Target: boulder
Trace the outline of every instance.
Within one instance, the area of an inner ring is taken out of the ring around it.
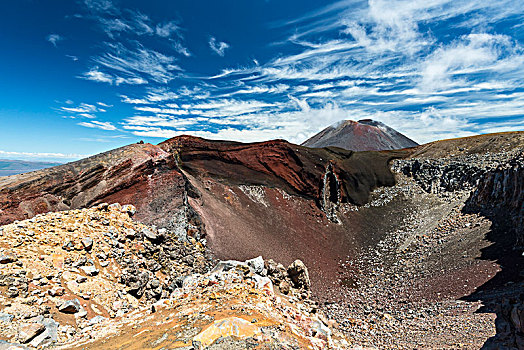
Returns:
[[[79,310],[80,312],[81,307],[80,303],[78,299],[72,299],[74,300],[69,300],[62,303],[58,308],[59,311],[65,313],[73,314],[78,312]]]
[[[90,265],[88,266],[84,266],[80,267],[80,271],[81,269],[86,275],[91,276],[96,276],[99,272],[99,270],[94,266]]]
[[[253,272],[260,275],[264,275],[264,261],[261,255],[257,257],[249,260],[246,260],[245,263],[251,268]]]
[[[149,229],[145,228],[141,231],[142,233],[142,235],[151,241],[156,241],[160,238],[159,237],[156,233]]]
[[[1,250],[0,253],[0,263],[3,264],[11,263],[17,261],[15,254],[8,250]]]
[[[289,277],[293,283],[295,288],[305,290],[309,290],[311,282],[310,283],[309,274],[307,268],[302,261],[297,259],[289,266],[287,270]]]
[[[90,251],[92,249],[93,245],[93,239],[90,238],[90,237],[86,237],[81,240],[83,246],[86,251]]]
[[[45,330],[45,326],[43,324],[35,323],[30,323],[28,324],[24,324],[20,326],[18,333],[18,340],[22,343],[27,343]]]
[[[45,326],[45,331],[36,336],[32,341],[31,339],[30,345],[34,347],[38,347],[45,346],[57,341],[58,337],[57,332],[59,324],[51,318],[43,318],[41,315],[40,318],[37,322]]]

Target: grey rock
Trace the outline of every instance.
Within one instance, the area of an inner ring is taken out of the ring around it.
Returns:
[[[9,323],[10,322],[14,319],[14,315],[13,315],[6,313],[0,312],[0,321],[3,322]]]
[[[261,255],[257,257],[249,260],[246,260],[245,262],[251,269],[252,267],[253,272],[257,274],[262,275],[264,271],[264,261]]]
[[[94,266],[83,266],[79,268],[87,275],[90,276],[96,276],[99,272],[99,270]]]
[[[129,228],[125,230],[125,234],[128,239],[132,239],[136,237],[136,231],[130,228]]]
[[[296,288],[300,289],[309,290],[311,282],[310,283],[309,274],[307,268],[302,261],[297,259],[288,267],[288,274],[293,283]]]
[[[90,237],[86,237],[81,240],[83,246],[86,251],[90,251],[92,249],[93,245],[93,239],[90,238]]]
[[[35,337],[30,343],[34,347],[38,347],[48,345],[52,343],[57,341],[58,338],[57,333],[59,324],[51,318],[44,318],[38,322],[45,326],[45,331]]]
[[[10,343],[3,340],[0,340],[0,350],[29,350],[29,348],[20,344],[16,343]]]
[[[127,205],[122,206],[121,211],[128,214],[131,217],[135,215],[136,211],[136,207],[130,204],[125,204]]]
[[[113,203],[109,205],[108,204],[108,209],[119,210],[119,212],[122,208],[121,204],[117,203]]]
[[[146,228],[142,230],[142,234],[148,239],[152,241],[156,241],[159,238],[157,234],[151,230],[150,230]]]
[[[17,339],[22,343],[26,343],[30,341],[45,330],[45,326],[43,324],[35,323],[28,323],[30,324],[25,324],[21,325],[19,329]]]
[[[226,272],[235,268],[240,265],[241,265],[245,266],[249,268],[249,267],[246,263],[234,260],[229,260],[225,261],[220,261],[211,271],[211,273],[217,273]]]
[[[70,300],[66,301],[60,305],[58,309],[60,312],[73,314],[78,312],[79,310],[80,312],[81,307],[80,303],[78,299],[72,299],[74,300]]]
[[[90,325],[94,325],[104,321],[106,318],[102,316],[99,315],[92,318],[88,321]]]
[[[16,261],[18,261],[17,260],[16,256],[10,251],[8,250],[1,250],[0,253],[0,263],[3,264],[12,263]]]

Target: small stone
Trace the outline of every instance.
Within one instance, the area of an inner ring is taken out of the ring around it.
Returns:
[[[67,243],[62,246],[62,249],[67,251],[71,251],[74,250],[74,246],[73,242],[69,241]]]
[[[62,303],[58,308],[60,312],[72,314],[76,313],[81,310],[81,306],[79,300],[77,299],[72,299],[74,300],[69,300]]]
[[[26,343],[30,341],[45,330],[45,326],[43,324],[35,323],[29,323],[31,324],[27,324],[21,325],[18,334],[18,340],[22,343]]]
[[[253,259],[247,260],[245,262],[249,267],[253,269],[254,273],[261,275],[264,271],[264,261],[261,255]]]
[[[158,279],[153,279],[151,282],[151,287],[154,288],[158,288],[160,285],[160,283]]]
[[[87,277],[85,276],[79,276],[76,278],[76,282],[79,283],[83,283],[87,281]]]
[[[19,292],[17,288],[15,287],[9,287],[6,293],[8,297],[13,298],[17,297],[19,294]]]
[[[106,318],[102,316],[98,315],[99,316],[96,316],[90,319],[89,322],[90,325],[94,325],[99,323],[105,320]]]
[[[279,288],[280,292],[287,295],[288,294],[289,294],[291,286],[290,285],[287,281],[282,281],[279,286]]]
[[[125,230],[125,234],[128,239],[132,239],[136,237],[136,231],[130,228],[129,228]]]
[[[82,239],[82,244],[83,246],[86,251],[90,251],[92,249],[93,245],[93,239],[90,238],[90,237],[86,237]]]
[[[84,266],[80,267],[80,271],[81,269],[86,275],[91,276],[96,276],[99,272],[99,271],[95,266],[89,265],[91,266]]]
[[[3,322],[9,323],[10,322],[14,319],[14,315],[13,315],[6,313],[0,312],[0,321]]]
[[[121,212],[126,213],[131,217],[136,213],[136,207],[130,204],[129,204],[122,206]]]
[[[83,318],[87,316],[87,311],[85,309],[81,308],[76,314],[75,312],[75,317],[79,318]]]
[[[56,287],[49,290],[48,289],[48,294],[52,296],[60,296],[64,295],[65,291],[65,289],[61,287]]]
[[[108,204],[108,209],[111,210],[116,210],[120,211],[122,208],[122,206],[118,203],[114,203],[109,205]]]
[[[33,339],[30,343],[31,346],[38,348],[42,346],[46,346],[52,344],[50,343],[56,342],[58,337],[57,334],[59,324],[51,318],[43,318],[35,322],[45,325],[45,331],[40,334]]]
[[[1,251],[0,252],[0,263],[3,264],[12,263],[16,261],[17,261],[17,259],[16,257],[11,251],[7,250],[3,250]]]
[[[302,261],[297,259],[288,267],[287,271],[289,276],[293,282],[296,288],[307,290],[309,290],[310,286],[310,281],[308,271],[306,265]]]
[[[154,232],[146,228],[145,227],[142,231],[142,234],[147,238],[152,241],[154,241],[158,239],[158,235]]]

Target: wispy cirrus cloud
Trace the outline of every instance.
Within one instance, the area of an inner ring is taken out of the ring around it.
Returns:
[[[49,34],[46,38],[46,40],[50,42],[54,47],[57,47],[57,43],[60,41],[64,40],[64,38],[58,34]]]
[[[164,38],[168,38],[173,36],[174,35],[181,36],[181,32],[180,34],[181,29],[175,21],[168,21],[170,22],[160,23],[156,25],[156,29],[155,31],[157,35]]]
[[[108,51],[100,56],[93,58],[94,62],[119,74],[123,74],[127,77],[120,79],[112,79],[117,83],[145,84],[147,80],[141,76],[144,76],[156,82],[164,84],[172,80],[176,77],[176,73],[182,70],[176,63],[176,58],[147,48],[138,42],[134,42],[134,48],[129,48],[121,43],[105,43]],[[107,75],[102,78],[108,82]],[[97,67],[94,67],[96,73]],[[93,67],[87,74],[92,71]]]
[[[208,42],[209,46],[213,52],[222,57],[225,55],[225,50],[229,48],[230,46],[228,43],[224,42],[217,41],[215,37],[211,37]]]
[[[104,130],[112,131],[118,129],[110,122],[105,122],[94,120],[87,122],[82,122],[78,123],[78,125],[90,128],[94,128]]]
[[[112,1],[110,0],[84,0],[84,3],[87,8],[91,11],[97,13],[102,13],[114,15],[118,14],[120,11],[114,6]]]
[[[477,0],[453,1],[449,0],[407,1],[398,0],[338,1],[296,18],[286,19],[271,25],[278,28],[280,36],[268,47],[277,48],[271,55],[243,58],[242,62],[228,66],[220,65],[221,72],[205,74],[182,70],[187,59],[196,59],[185,46],[180,21],[157,21],[136,10],[120,9],[101,0],[90,5],[95,18],[109,38],[102,46],[104,51],[91,59],[91,65],[82,78],[113,85],[141,85],[119,96],[132,113],[122,121],[120,128],[139,136],[168,137],[183,133],[213,138],[229,138],[246,142],[268,138],[284,138],[298,143],[337,120],[372,118],[388,124],[420,142],[430,141],[438,138],[464,136],[487,131],[522,127],[523,108],[522,97],[524,82],[524,53],[521,37],[503,28],[518,26],[524,18],[524,11],[517,0],[504,0],[498,4]],[[210,36],[207,44],[213,53],[222,57],[228,52],[228,60],[213,60],[223,63],[234,57],[237,50],[229,52],[230,44]],[[107,8],[111,15],[104,14],[99,8]],[[150,44],[159,39],[163,45]]]

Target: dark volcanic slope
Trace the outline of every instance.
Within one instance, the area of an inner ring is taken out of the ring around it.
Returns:
[[[288,193],[302,196],[321,202],[325,174],[333,172],[337,183],[339,201],[362,205],[368,201],[370,190],[380,186],[394,186],[394,178],[389,168],[389,160],[407,155],[407,152],[385,153],[376,152],[358,153],[336,148],[320,149],[312,149],[296,145],[280,140],[249,144],[221,141],[211,141],[193,137],[182,136],[161,143],[159,147],[172,154],[176,154],[182,168],[195,176],[219,179],[233,185],[261,185],[283,189]]]
[[[304,142],[303,146],[319,148],[333,146],[355,151],[388,150],[408,148],[417,146],[418,144],[404,135],[382,123],[368,119],[357,121],[347,120],[330,126],[320,132]]]
[[[33,171],[60,165],[60,163],[40,162],[36,162],[21,160],[0,159],[0,176],[7,176],[19,174]]]

